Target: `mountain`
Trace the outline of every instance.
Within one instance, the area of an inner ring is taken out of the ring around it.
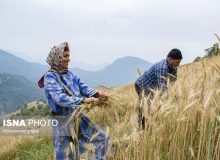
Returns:
[[[137,68],[141,69],[141,71],[145,71],[147,69],[152,65],[148,62],[139,58],[127,56],[122,58],[117,59],[111,64],[107,66],[103,69],[101,71],[93,72],[86,72],[77,68],[71,70],[76,74],[79,75],[81,79],[87,83],[88,85],[95,86],[103,85],[106,86],[118,86],[127,84],[135,81],[138,76],[137,72]]]
[[[103,85],[108,86],[116,86],[123,85],[127,84],[131,82],[134,82],[137,77],[137,68],[139,68],[143,71],[147,69],[148,69],[151,64],[148,62],[139,58],[129,56],[127,57],[120,58],[115,60],[112,64],[108,65],[101,70],[99,71],[86,71],[78,68],[74,68],[70,69],[71,71],[80,77],[84,81],[89,85],[94,87],[95,86]],[[29,80],[37,84],[37,82],[44,73],[48,70],[48,66],[39,64],[37,63],[31,63],[26,61],[7,52],[2,50],[0,50],[0,63],[1,65],[0,69],[0,73],[6,73],[20,75],[25,77]]]
[[[14,111],[18,108],[19,108],[30,102],[35,101],[33,100],[45,99],[44,96],[43,92],[32,82],[25,78],[25,77],[3,73],[5,74],[0,74],[0,114],[2,114]]]
[[[35,83],[39,80],[40,76],[45,73],[48,69],[49,68],[45,65],[40,65],[42,64],[28,62],[5,51],[0,49],[0,62],[1,66],[0,69],[0,73],[6,73],[24,76],[25,77],[29,80]]]
[[[81,62],[75,62],[74,65],[74,67],[79,68],[86,71],[92,71],[93,72],[101,70],[106,66],[109,64],[105,63],[94,65]]]

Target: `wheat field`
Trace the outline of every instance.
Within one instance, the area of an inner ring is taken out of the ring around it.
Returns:
[[[132,85],[119,88],[111,92],[112,97],[109,104],[104,108],[97,108],[89,113],[93,116],[97,123],[103,122],[102,126],[108,129],[113,142],[116,143],[116,155],[115,159],[135,159],[139,160],[152,159],[158,160],[162,159],[173,160],[205,159],[214,160],[220,159],[220,75],[220,56],[204,59],[198,62],[181,66],[178,72],[178,81],[174,84],[169,84],[169,88],[167,93],[162,94],[158,91],[155,91],[155,96],[151,104],[152,109],[150,113],[147,112],[147,99],[143,100],[142,105],[145,110],[145,116],[148,120],[147,122],[148,126],[144,131],[139,129],[137,123],[137,96]]]
[[[100,126],[105,130],[111,138],[111,142],[115,147],[116,151],[115,156],[110,159],[121,160],[208,160],[216,160],[220,159],[220,62],[220,56],[216,56],[212,58],[207,58],[195,63],[180,66],[178,72],[178,78],[175,84],[168,83],[168,91],[162,95],[159,91],[155,91],[155,96],[151,103],[151,112],[147,113],[147,99],[143,99],[141,104],[144,109],[144,114],[147,119],[147,126],[145,130],[139,129],[137,123],[137,96],[135,92],[133,84],[116,88],[99,87],[110,95],[109,100],[104,104],[100,106],[96,106],[87,111],[90,117]],[[0,158],[8,159],[27,159],[28,155],[32,155],[31,159],[53,159],[53,149],[50,137],[46,138],[39,137],[27,144],[32,147],[38,138],[40,143],[31,149],[21,154],[16,154],[12,145],[0,153]],[[16,148],[17,153],[22,146],[22,140],[15,137],[8,137]],[[9,153],[14,153],[14,156],[8,158]],[[0,140],[1,147],[5,142]],[[43,147],[38,147],[43,144]]]

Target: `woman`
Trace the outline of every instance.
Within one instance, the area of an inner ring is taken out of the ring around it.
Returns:
[[[68,65],[70,60],[70,56],[69,47],[67,42],[65,42],[52,48],[47,58],[47,62],[51,68],[44,76],[44,89],[48,103],[51,109],[51,112],[54,117],[59,117],[61,116],[66,118],[63,119],[58,118],[59,125],[53,128],[53,138],[55,154],[55,158],[60,160],[63,159],[78,159],[84,154],[88,151],[88,146],[92,146],[94,149],[94,157],[101,160],[106,159],[106,154],[107,146],[109,138],[104,131],[99,128],[95,124],[90,121],[89,117],[85,115],[81,110],[79,112],[80,104],[87,103],[99,104],[103,101],[107,100],[108,98],[107,94],[101,91],[96,90],[88,87],[80,78],[75,75],[68,70]],[[67,118],[66,117],[70,117],[74,113],[78,113],[74,120],[69,123],[70,127],[65,127]],[[70,128],[74,129],[75,138]],[[71,146],[72,141],[74,145]]]

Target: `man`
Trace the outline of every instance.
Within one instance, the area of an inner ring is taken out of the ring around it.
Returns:
[[[79,110],[80,104],[87,103],[99,104],[104,101],[108,99],[108,95],[106,93],[90,88],[78,77],[68,70],[68,66],[70,61],[70,56],[69,47],[67,42],[65,42],[52,48],[47,58],[47,62],[51,68],[44,76],[44,85],[42,85],[42,78],[39,83],[44,89],[49,106],[51,109],[51,113],[54,117],[71,117],[73,113],[77,112]],[[97,125],[91,122],[90,118],[80,111],[76,121],[76,116],[72,124],[70,124],[70,128],[66,127],[65,129],[63,120],[58,118],[59,125],[53,128],[53,139],[55,154],[55,159],[59,160],[68,159],[74,159],[78,160],[87,150],[88,146],[91,145],[94,150],[94,154],[96,159],[101,160],[106,159],[106,151],[109,138],[104,131],[100,129]],[[74,138],[70,132],[72,127],[75,129],[76,137]],[[74,144],[74,149],[70,146],[72,141]],[[67,118],[63,119],[67,120]]]
[[[135,85],[135,89],[139,97],[139,103],[142,98],[142,95],[149,96],[149,100],[153,98],[153,90],[159,89],[163,92],[166,91],[167,87],[167,79],[170,79],[172,82],[176,80],[177,67],[178,67],[182,59],[182,55],[180,50],[178,49],[172,49],[168,54],[166,59],[163,60],[152,65],[149,70],[145,71],[143,75],[142,75],[136,80]],[[144,129],[145,127],[145,118],[143,115],[143,108],[139,106],[138,111],[138,122],[140,126]],[[150,103],[148,100],[148,105],[150,105]],[[149,110],[151,108],[148,108],[148,112]]]

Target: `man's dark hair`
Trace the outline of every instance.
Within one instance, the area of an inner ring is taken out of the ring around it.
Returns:
[[[175,48],[176,49],[172,49],[168,54],[167,57],[169,57],[173,59],[182,59],[182,55],[180,50]]]

